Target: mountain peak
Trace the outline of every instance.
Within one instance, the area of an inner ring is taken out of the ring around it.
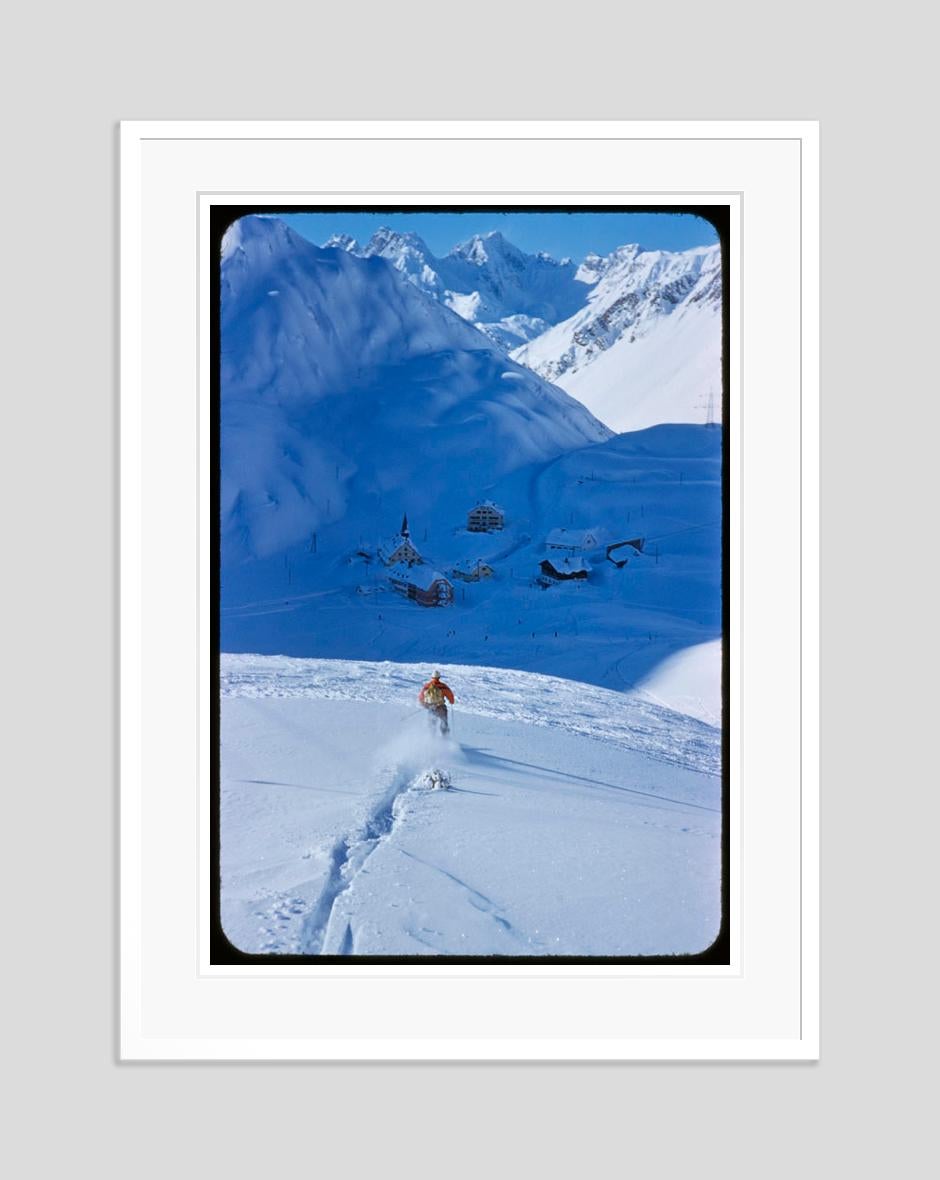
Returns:
[[[651,252],[639,243],[628,243],[616,248],[604,259],[609,263],[634,258],[641,254],[651,253]],[[652,253],[659,253],[659,251],[653,251]]]
[[[378,255],[384,257],[394,256],[406,250],[410,250],[429,258],[433,257],[429,248],[420,236],[410,231],[397,231],[386,226],[382,226],[374,232],[369,241],[363,249],[362,254],[367,257]]]
[[[346,233],[334,233],[324,242],[322,248],[326,249],[333,248],[341,249],[354,254],[360,253],[361,248],[356,238]]]
[[[579,266],[575,276],[576,280],[591,286],[596,283],[613,269],[633,260],[642,254],[647,253],[639,243],[629,243],[616,248],[608,254],[603,256],[593,252],[588,253]]]
[[[283,220],[275,216],[258,214],[251,214],[239,218],[228,226],[223,235],[221,248],[223,261],[230,259],[240,251],[244,253],[259,248],[273,254],[290,247],[298,239]]]
[[[476,234],[454,247],[448,257],[464,260],[478,266],[483,266],[495,256],[514,257],[522,257],[521,252],[496,229],[482,234]]]

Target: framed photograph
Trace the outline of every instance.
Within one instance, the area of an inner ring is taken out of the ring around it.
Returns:
[[[296,123],[130,123],[122,125],[122,1053],[126,1058],[347,1060],[805,1058],[817,1057],[817,126],[805,123]]]

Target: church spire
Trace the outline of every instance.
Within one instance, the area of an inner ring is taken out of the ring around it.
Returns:
[[[401,536],[407,538],[410,536],[408,522],[406,513],[403,515],[403,519],[401,529]]]

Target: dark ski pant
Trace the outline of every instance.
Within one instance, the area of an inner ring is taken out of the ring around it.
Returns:
[[[441,733],[445,733],[449,732],[448,715],[446,705],[442,703],[438,705],[425,705],[428,712],[439,720]]]

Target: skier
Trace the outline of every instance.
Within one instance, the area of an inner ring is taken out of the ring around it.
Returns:
[[[418,695],[418,701],[431,715],[439,720],[441,733],[446,735],[449,731],[448,713],[445,700],[454,703],[454,694],[448,685],[441,680],[440,672],[435,670],[432,677],[422,688]]]

